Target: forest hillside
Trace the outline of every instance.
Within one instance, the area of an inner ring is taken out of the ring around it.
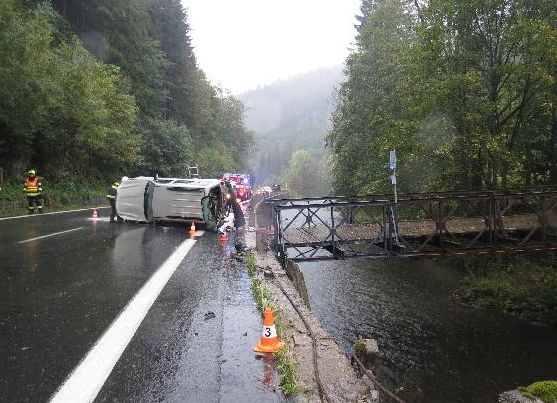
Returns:
[[[206,177],[219,175],[224,171],[245,169],[253,135],[243,125],[243,104],[223,89],[213,86],[199,67],[191,44],[187,13],[179,0],[110,0],[66,1],[3,0],[0,10],[0,164],[5,179],[20,181],[30,167],[36,169],[39,175],[51,182],[90,183],[95,181],[108,182],[123,175],[154,174],[181,176],[186,174],[188,164],[199,164],[201,174]]]
[[[321,69],[270,84],[239,96],[246,108],[246,126],[255,133],[256,145],[252,162],[252,169],[258,182],[269,184],[290,182],[302,193],[328,192],[330,185],[326,175],[327,163],[324,137],[332,127],[330,117],[335,105],[334,98],[335,89],[343,79],[342,66],[325,69]]]

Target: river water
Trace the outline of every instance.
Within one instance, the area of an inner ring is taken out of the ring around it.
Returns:
[[[507,315],[460,305],[454,299],[451,293],[458,287],[462,274],[447,260],[391,259],[387,260],[353,260],[301,263],[300,268],[304,274],[312,310],[322,324],[347,354],[352,354],[354,342],[359,338],[374,338],[378,341],[381,359],[373,370],[386,385],[393,390],[399,389],[400,396],[411,402],[444,403],[460,402],[465,403],[496,402],[498,393],[537,381],[557,378],[557,329],[537,326],[515,319]]]

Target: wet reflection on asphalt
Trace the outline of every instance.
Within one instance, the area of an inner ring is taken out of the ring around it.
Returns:
[[[129,225],[112,225],[107,222],[87,220],[89,212],[62,215],[38,216],[26,220],[0,221],[0,281],[2,285],[0,300],[0,359],[3,363],[1,370],[0,401],[44,401],[58,386],[143,283],[183,239],[183,232],[175,230],[164,234],[160,228]],[[85,227],[81,230],[20,244],[18,242],[77,227]]]
[[[196,252],[184,261],[182,270],[177,271],[142,324],[136,336],[117,365],[97,398],[97,402],[125,401],[130,402],[162,401],[167,402],[240,402],[261,401],[278,402],[284,400],[278,392],[278,377],[273,362],[257,359],[252,349],[260,337],[262,322],[251,295],[249,278],[243,264],[229,258],[234,251],[234,233],[230,233],[227,240],[220,240],[214,235],[201,238],[196,246]]]
[[[49,216],[39,216],[21,220],[0,221],[0,358],[0,402],[47,401],[146,281],[184,240],[193,236],[186,227],[109,223],[104,210],[98,220],[91,220],[89,211]],[[249,291],[249,281],[244,266],[228,258],[233,249],[233,238],[220,243],[214,234],[201,237],[166,286],[146,317],[98,396],[96,401],[250,401],[257,400],[280,401],[273,370],[255,357],[251,349],[261,333],[261,323]],[[80,227],[84,228],[52,236],[40,237]],[[215,316],[205,320],[207,312],[213,312]]]

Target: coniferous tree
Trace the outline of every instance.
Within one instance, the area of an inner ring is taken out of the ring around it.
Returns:
[[[3,95],[0,100],[0,163],[12,176],[31,163],[57,178],[112,176],[116,170],[131,175],[136,173],[184,175],[188,164],[204,155],[210,158],[203,176],[220,175],[225,170],[244,169],[253,135],[243,126],[243,107],[237,100],[211,85],[197,65],[190,39],[186,13],[179,0],[94,0],[88,1],[66,0],[7,0],[0,12],[0,54],[0,89]],[[218,164],[211,164],[211,158],[218,160]]]

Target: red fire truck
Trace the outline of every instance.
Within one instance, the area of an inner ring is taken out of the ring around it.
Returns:
[[[225,173],[222,178],[224,180],[230,180],[234,184],[236,196],[240,201],[245,201],[251,199],[253,192],[253,183],[250,176],[246,174],[237,174]]]

